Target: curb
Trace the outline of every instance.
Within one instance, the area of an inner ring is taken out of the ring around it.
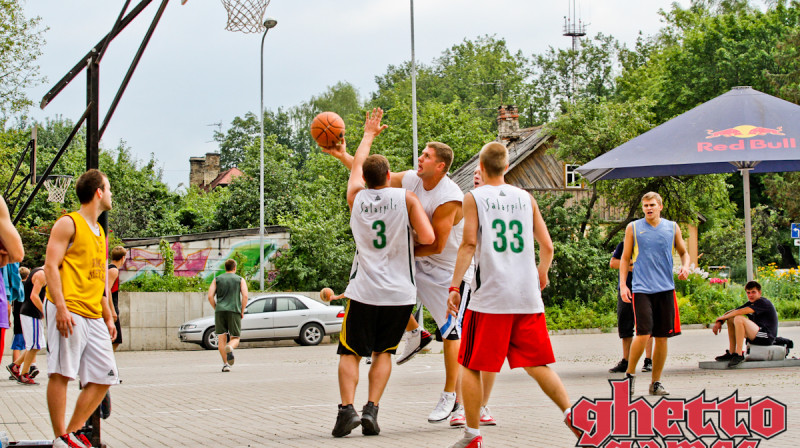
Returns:
[[[549,335],[577,335],[594,334],[613,333],[617,333],[618,329],[617,327],[612,327],[608,328],[597,328],[575,329],[549,330]],[[710,324],[687,324],[685,325],[681,325],[681,328],[687,330],[693,330],[710,328]],[[800,321],[779,321],[779,327],[796,327],[800,326]]]

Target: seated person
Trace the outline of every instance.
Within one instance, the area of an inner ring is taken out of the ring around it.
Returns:
[[[777,335],[778,323],[777,313],[772,303],[766,298],[761,296],[761,285],[755,281],[749,281],[745,286],[748,302],[733,310],[729,311],[717,318],[712,330],[715,335],[720,332],[723,322],[727,323],[729,335],[729,348],[724,355],[716,357],[716,361],[728,361],[728,366],[733,367],[745,361],[743,352],[745,337],[750,344],[768,346],[773,344]]]

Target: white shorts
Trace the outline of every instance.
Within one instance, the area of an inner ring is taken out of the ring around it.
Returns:
[[[32,317],[25,315],[20,315],[20,319],[26,350],[39,350],[46,346],[46,341],[44,333],[44,327],[42,319]]]
[[[460,339],[460,329],[457,324],[458,320],[449,315],[447,311],[448,290],[454,273],[449,270],[432,264],[426,260],[422,259],[416,261],[416,270],[415,281],[417,289],[417,297],[429,311],[434,319],[443,339],[453,339],[452,334]]]
[[[56,306],[48,300],[45,306],[45,315],[47,323],[48,353],[47,357],[48,367],[48,375],[58,374],[73,380],[79,377],[82,386],[91,383],[106,385],[114,385],[119,383],[119,378],[108,328],[102,318],[90,319],[70,312],[75,323],[70,336],[66,338],[61,335],[56,326]]]

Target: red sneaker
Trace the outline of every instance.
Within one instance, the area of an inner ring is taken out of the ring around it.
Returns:
[[[454,444],[449,448],[483,448],[483,440],[481,435],[471,438],[465,434],[465,436],[460,439]]]
[[[17,376],[17,380],[20,384],[31,385],[38,385],[30,376],[30,375],[26,373],[27,374],[23,374],[18,377]]]
[[[14,363],[13,362],[6,366],[6,368],[14,379],[18,381],[19,381],[20,377],[20,367]]]

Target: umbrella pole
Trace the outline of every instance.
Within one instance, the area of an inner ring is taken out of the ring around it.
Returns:
[[[743,178],[743,193],[745,228],[746,250],[747,276],[748,282],[754,280],[753,264],[752,241],[752,225],[751,218],[750,195],[750,180],[749,173],[752,168],[742,168],[740,171]]]

